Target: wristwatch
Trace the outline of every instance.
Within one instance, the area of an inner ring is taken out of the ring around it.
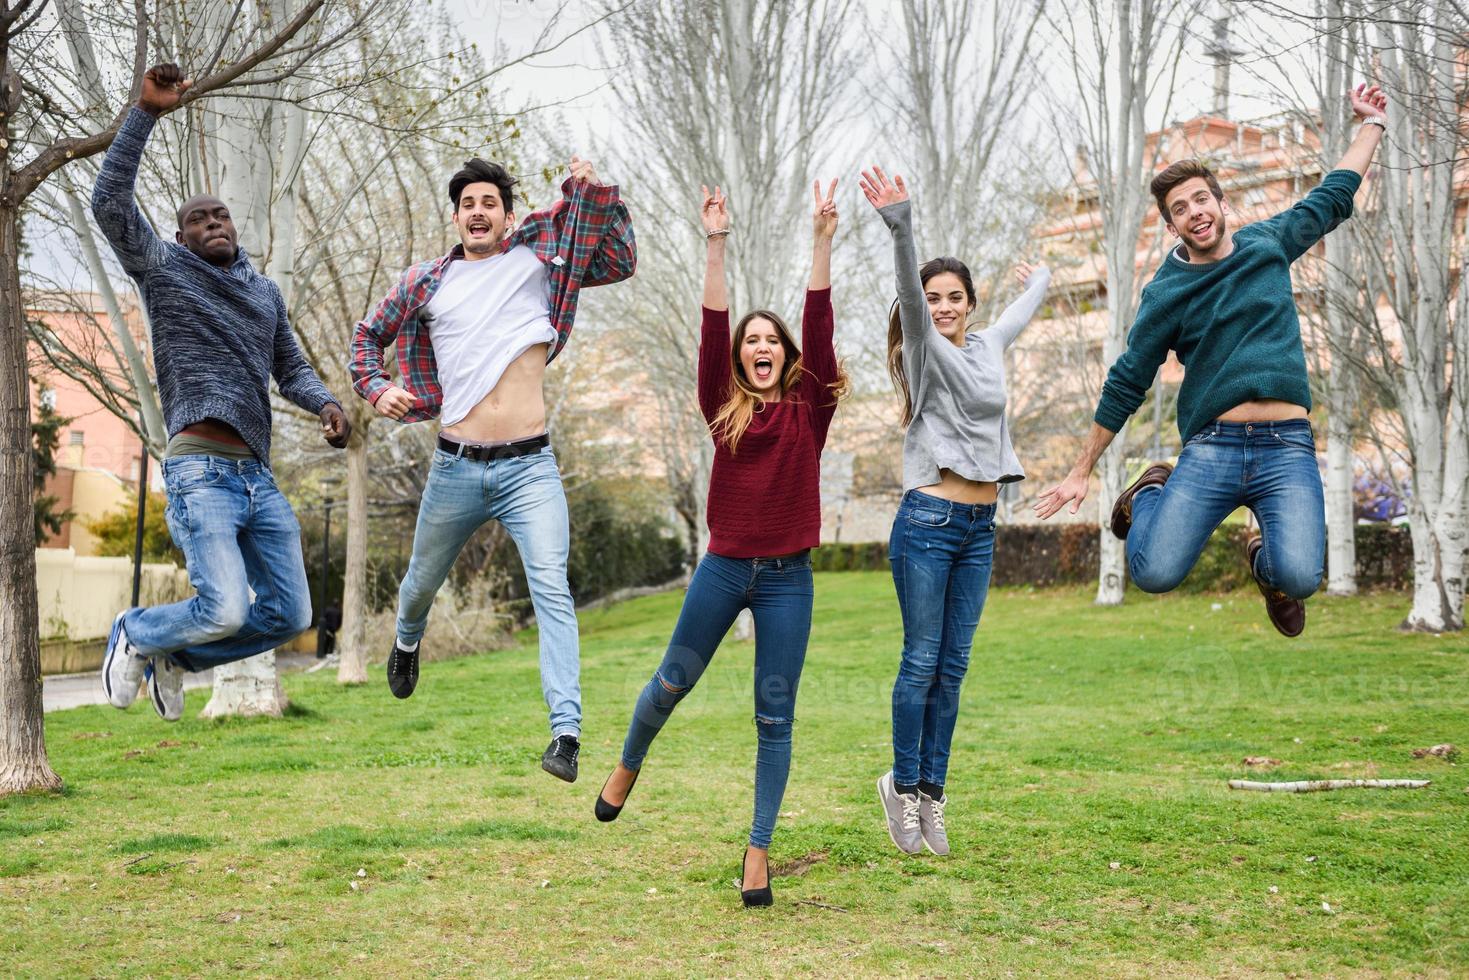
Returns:
[[[1361,120],[1361,125],[1375,125],[1380,127],[1385,131],[1387,128],[1387,121],[1385,117],[1380,115],[1374,115]]]

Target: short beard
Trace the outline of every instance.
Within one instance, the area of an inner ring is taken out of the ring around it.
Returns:
[[[495,240],[480,244],[475,244],[463,243],[465,252],[471,254],[491,254],[501,246],[501,240]]]

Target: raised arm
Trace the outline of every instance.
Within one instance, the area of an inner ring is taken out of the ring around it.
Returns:
[[[162,265],[168,258],[168,247],[156,234],[137,206],[134,192],[137,173],[147,140],[159,116],[175,108],[183,94],[192,84],[175,64],[162,64],[149,69],[145,74],[139,99],[126,118],[109,148],[99,172],[92,198],[92,211],[95,219],[117,255],[125,271],[135,276]]]
[[[805,386],[807,374],[815,385],[808,392],[820,425],[828,424],[836,406],[836,399],[828,387],[837,381],[839,370],[833,343],[834,325],[830,287],[830,277],[832,242],[838,226],[838,212],[833,198],[837,183],[834,178],[823,196],[819,181],[813,182],[813,240],[812,267],[802,316],[802,365],[805,370],[798,384]]]
[[[903,333],[903,364],[911,384],[920,376],[928,345],[935,339],[943,339],[932,326],[932,319],[919,275],[919,268],[911,225],[911,207],[903,178],[896,174],[890,182],[880,167],[873,167],[871,171],[863,171],[860,183],[863,193],[885,222],[893,238],[896,288],[900,322]]]
[[[1353,213],[1354,196],[1382,138],[1386,124],[1386,98],[1378,88],[1361,85],[1347,94],[1354,114],[1362,123],[1355,138],[1336,168],[1325,175],[1320,184],[1296,204],[1262,223],[1280,242],[1291,262],[1297,259]]]
[[[1354,140],[1337,165],[1336,169],[1353,171],[1364,177],[1378,146],[1384,136],[1387,119],[1387,101],[1385,95],[1377,85],[1369,88],[1363,83],[1347,94],[1355,117],[1361,124]]]
[[[725,197],[716,185],[712,195],[707,187],[702,188],[701,222],[706,238],[706,266],[701,315],[701,338],[698,360],[697,392],[701,408],[707,422],[712,423],[727,396],[731,377],[728,296],[725,275],[726,244],[729,233],[729,219]]]
[[[1034,267],[1022,261],[1015,269],[1016,278],[1024,288],[1021,296],[1011,303],[988,329],[987,333],[993,335],[1007,349],[1039,309],[1050,280],[1050,270],[1044,266]]]
[[[717,185],[711,195],[707,187],[701,187],[703,195],[701,218],[706,240],[706,265],[703,296],[703,305],[706,309],[728,311],[728,296],[725,271],[726,245],[730,233],[726,199]]]
[[[569,202],[574,198],[568,187],[578,187],[581,192],[573,209],[586,212],[575,216],[575,224],[582,226],[578,230],[577,245],[583,247],[588,240],[596,242],[586,266],[582,286],[592,287],[620,282],[631,277],[636,270],[636,246],[630,214],[620,198],[619,187],[600,182],[591,161],[573,155],[570,162],[571,184],[563,186],[563,192]]]

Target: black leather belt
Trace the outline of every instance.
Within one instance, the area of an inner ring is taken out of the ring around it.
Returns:
[[[487,461],[524,456],[536,453],[549,446],[550,442],[548,433],[500,445],[475,445],[457,442],[440,434],[437,440],[438,448],[451,455],[475,461]]]

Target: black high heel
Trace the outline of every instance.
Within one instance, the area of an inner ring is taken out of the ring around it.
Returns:
[[[629,784],[625,795],[623,804],[614,806],[604,800],[602,794],[611,778],[610,774],[598,796],[595,806],[594,811],[597,820],[601,822],[610,822],[616,819],[625,805],[640,774],[641,769],[633,771],[633,779]]]
[[[773,905],[773,894],[769,883],[770,879],[769,861],[767,853],[767,885],[757,889],[744,889],[745,861],[747,857],[749,848],[747,847],[742,853],[740,874],[741,880],[741,897],[744,907],[748,908],[757,907],[765,907]]]

